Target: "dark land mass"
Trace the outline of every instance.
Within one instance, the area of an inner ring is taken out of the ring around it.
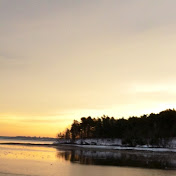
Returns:
[[[73,141],[76,139],[90,139],[96,138],[98,139],[109,138],[113,139],[117,138],[122,140],[122,144],[128,146],[147,145],[163,147],[167,147],[170,139],[176,137],[176,111],[174,110],[168,109],[157,114],[152,113],[148,115],[146,114],[139,117],[134,116],[127,119],[122,118],[116,119],[113,117],[103,116],[100,118],[82,117],[80,121],[74,120],[72,124],[70,129],[66,129],[64,133],[59,133],[58,136],[59,139],[70,139]]]

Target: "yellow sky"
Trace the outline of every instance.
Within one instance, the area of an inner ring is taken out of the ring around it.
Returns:
[[[13,136],[17,135],[42,136],[55,136],[58,132],[63,130],[71,124],[74,119],[79,119],[83,116],[89,116],[96,117],[104,114],[116,117],[128,117],[134,115],[141,115],[145,113],[158,112],[167,108],[175,108],[176,102],[176,86],[175,79],[176,71],[175,67],[176,63],[176,12],[175,10],[176,2],[173,0],[154,2],[152,0],[144,1],[139,0],[129,1],[114,0],[106,1],[66,1],[55,0],[51,1],[45,0],[38,1],[0,0],[0,19],[1,23],[0,34],[0,136],[5,135]]]

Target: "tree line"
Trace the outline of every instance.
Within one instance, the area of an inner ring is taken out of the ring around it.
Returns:
[[[122,118],[116,119],[113,117],[105,116],[105,115],[100,118],[82,117],[80,121],[74,120],[72,124],[70,129],[67,128],[64,133],[59,133],[58,138],[70,139],[74,141],[75,139],[98,138],[117,138],[121,139],[123,144],[127,144],[131,146],[150,144],[153,145],[162,145],[164,146],[168,139],[173,138],[171,137],[176,137],[176,111],[174,110],[168,109],[157,114],[152,113],[149,115],[145,115],[138,117],[134,116],[127,119]]]

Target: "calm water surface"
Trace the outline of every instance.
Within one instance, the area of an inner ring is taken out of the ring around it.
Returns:
[[[42,140],[44,141],[40,140],[28,140],[14,139],[4,139],[0,138],[0,143],[24,143],[39,144],[52,144],[53,142],[54,141],[50,141]]]
[[[113,151],[108,151],[82,150],[70,148],[61,148],[43,147],[29,146],[7,145],[0,145],[0,176],[66,176],[176,176],[176,158],[175,154],[160,154],[131,152]]]

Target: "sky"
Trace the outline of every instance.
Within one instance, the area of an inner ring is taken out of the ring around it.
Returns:
[[[45,136],[54,137],[70,125],[74,119],[78,120],[82,117],[100,117],[103,115],[113,116],[117,118],[133,116],[139,116],[144,114],[157,113],[168,108],[172,109],[176,107],[176,83],[175,81],[176,71],[175,67],[176,63],[176,0],[162,0],[158,1],[148,0],[87,0],[83,1],[77,0],[37,0],[0,0],[0,118],[0,136],[14,136],[18,135],[35,136]]]

